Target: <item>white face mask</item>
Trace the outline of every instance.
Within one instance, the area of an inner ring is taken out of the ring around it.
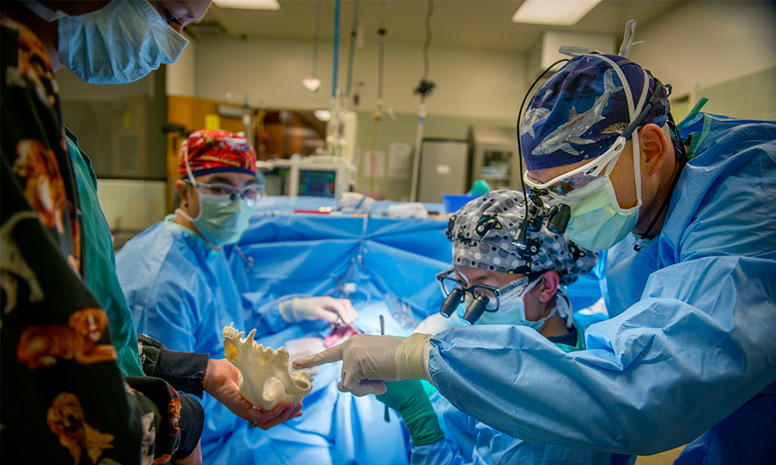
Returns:
[[[536,321],[528,321],[525,315],[525,308],[523,298],[542,279],[540,278],[532,283],[513,289],[507,294],[501,296],[499,310],[492,312],[486,311],[473,323],[477,325],[484,324],[505,324],[531,327],[537,331],[542,328],[548,319],[553,316],[556,312],[555,308],[546,316]],[[472,295],[467,292],[464,298],[464,304],[458,307],[457,311],[462,318],[465,311],[474,300]]]
[[[538,331],[542,328],[548,319],[553,316],[556,312],[555,308],[546,316],[536,321],[528,320],[525,313],[524,296],[543,279],[540,278],[524,287],[522,291],[518,289],[500,298],[500,309],[494,312],[486,312],[477,320],[475,324],[505,324],[529,327]]]
[[[569,193],[562,201],[570,207],[571,217],[565,235],[580,246],[596,251],[609,249],[628,235],[636,225],[641,204],[640,167],[640,152],[638,143],[638,135],[634,131],[633,138],[633,144],[634,174],[636,181],[637,204],[632,208],[624,209],[619,206],[613,185],[608,175],[602,176],[580,189]]]
[[[70,16],[58,11],[54,12],[39,2],[21,2],[43,19],[50,21],[58,20],[58,52],[65,66],[84,81],[100,84],[118,84],[136,81],[156,69],[162,64],[175,62],[189,41],[168,25],[159,12],[146,0],[114,0],[101,9],[82,15]]]

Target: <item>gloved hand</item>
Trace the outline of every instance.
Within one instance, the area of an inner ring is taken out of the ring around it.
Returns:
[[[431,335],[416,333],[406,337],[381,336],[357,334],[338,345],[316,354],[296,360],[293,364],[294,369],[301,369],[343,360],[341,378],[338,387],[342,392],[349,391],[358,396],[369,394],[382,394],[386,392],[384,381],[412,379],[423,379],[430,381],[428,369],[428,354],[430,350],[429,340]]]
[[[412,444],[416,446],[430,444],[443,438],[444,434],[439,425],[436,414],[428,398],[421,381],[417,380],[404,380],[402,381],[393,381],[385,383],[387,389],[385,394],[375,396],[382,403],[399,412],[407,426]]]
[[[339,323],[345,326],[352,324],[358,316],[356,311],[349,300],[345,299],[337,299],[326,296],[300,299],[296,298],[282,302],[279,307],[280,314],[288,323],[293,323],[305,320],[323,320],[333,323]]]
[[[317,353],[326,349],[323,338],[311,336],[285,341],[284,347],[289,354],[289,361],[292,362],[295,360]],[[310,375],[313,376],[317,375],[318,371],[317,367],[304,370]]]

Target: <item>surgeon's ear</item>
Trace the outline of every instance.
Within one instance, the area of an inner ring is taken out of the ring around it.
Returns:
[[[670,151],[672,146],[670,138],[668,138],[661,127],[654,123],[650,123],[642,127],[639,133],[639,145],[645,168],[645,174],[649,175],[653,175],[658,172]]]
[[[557,291],[559,283],[559,275],[554,271],[546,271],[541,279],[541,282],[536,285],[537,290],[539,293],[539,302],[548,302],[553,299]]]
[[[179,207],[180,206],[188,207],[188,203],[192,200],[191,195],[190,185],[182,180],[178,180],[175,182],[175,186],[179,195],[180,201]]]

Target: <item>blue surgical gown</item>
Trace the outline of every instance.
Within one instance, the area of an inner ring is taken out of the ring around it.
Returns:
[[[164,222],[158,223],[127,243],[117,255],[117,271],[138,330],[159,340],[172,350],[207,353],[213,358],[223,358],[222,329],[232,322],[239,330],[257,329],[256,341],[277,349],[288,339],[312,335],[329,325],[324,322],[306,322],[290,326],[278,315],[276,302],[263,302],[255,296],[240,294],[233,280],[225,252],[212,250],[200,237],[168,218]],[[372,463],[377,464],[407,464],[407,452],[404,434],[397,421],[384,423],[383,406],[373,398],[360,399],[336,389],[338,366],[322,367],[314,378],[313,391],[303,399],[303,415],[266,431],[252,427],[206,393],[203,398],[206,420],[201,439],[203,463],[278,464],[296,463],[319,464]]]
[[[686,164],[674,191],[662,232],[638,253],[627,240],[608,251],[605,294],[611,319],[591,325],[586,332],[586,350],[566,354],[531,330],[514,326],[504,331],[485,327],[454,328],[432,338],[429,368],[434,384],[454,405],[496,429],[525,440],[635,454],[653,454],[699,439],[684,450],[680,463],[766,463],[772,460],[771,446],[776,440],[776,396],[758,395],[776,380],[776,175],[776,123],[742,120],[700,113],[682,127],[683,138],[692,133],[691,160]]]
[[[492,428],[461,411],[438,393],[434,393],[430,399],[445,435],[444,439],[431,444],[413,447],[411,458],[412,465],[458,465],[469,464],[488,465],[492,464],[561,465],[609,465],[615,463],[628,463],[634,461],[636,457],[614,456],[610,453],[541,443],[514,438]],[[574,347],[561,344],[554,344],[566,352],[575,351],[584,348],[583,329],[575,318],[579,330],[576,344]],[[491,326],[495,331],[506,326]]]

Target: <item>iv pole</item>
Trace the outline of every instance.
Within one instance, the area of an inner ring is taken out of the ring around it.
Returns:
[[[229,92],[225,96],[230,103],[234,101],[234,97],[241,95],[243,96],[243,111],[242,118],[244,137],[248,138],[252,146],[256,146],[254,134],[252,132],[252,122],[251,111],[249,103],[249,95]]]
[[[426,114],[425,99],[434,89],[435,83],[427,79],[429,71],[428,54],[428,50],[431,40],[431,33],[430,22],[433,11],[433,0],[428,0],[428,9],[425,21],[426,36],[426,40],[423,47],[424,73],[422,78],[414,92],[420,95],[420,104],[418,118],[418,129],[416,139],[414,152],[412,177],[410,197],[410,201],[415,202],[417,201],[419,178],[419,171],[423,130]]]

